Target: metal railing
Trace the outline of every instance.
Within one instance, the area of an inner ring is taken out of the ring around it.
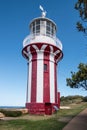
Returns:
[[[39,33],[35,33],[37,34],[31,34],[26,37],[23,41],[23,47],[27,46],[31,41],[32,40],[34,40],[36,36],[44,36],[52,38],[58,47],[62,50],[62,43],[61,42],[57,37],[50,34],[43,35]]]

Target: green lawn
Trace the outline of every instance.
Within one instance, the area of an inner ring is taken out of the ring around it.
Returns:
[[[22,120],[18,120],[4,121],[0,121],[0,130],[62,130],[62,128],[67,124],[63,122],[59,122],[58,120],[54,119],[49,119],[47,120],[36,121]]]
[[[60,109],[58,113],[56,114],[56,118],[67,117],[73,117],[80,113],[80,112],[86,108],[87,108],[87,102],[82,102],[78,104],[73,104],[75,105],[71,104],[70,105],[71,109],[63,109],[65,110]]]
[[[62,119],[65,118],[63,119],[69,118],[71,119],[79,113],[86,108],[87,108],[87,103],[81,102],[83,103],[77,104],[70,104],[71,109],[67,110],[68,109],[60,110],[49,118],[47,120],[44,116],[44,118],[42,121],[40,116],[40,120],[37,120],[37,116],[35,116],[35,121],[29,118],[30,119],[24,119],[21,115],[21,120],[20,118],[18,119],[8,121],[0,120],[0,130],[62,130],[64,127],[68,122],[64,121],[65,120],[60,120],[62,117]],[[28,118],[28,115],[27,116]]]

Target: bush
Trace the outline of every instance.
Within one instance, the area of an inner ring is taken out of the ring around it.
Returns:
[[[77,103],[78,104],[83,101],[83,96],[76,95],[74,96],[65,96],[67,97],[62,96],[60,99],[61,103],[61,105],[66,105],[74,103]],[[86,99],[85,98],[85,100],[86,100]]]
[[[5,116],[10,117],[17,117],[22,115],[22,112],[20,111],[12,111],[14,110],[10,111],[12,110],[7,110],[1,109],[0,112],[2,112]]]
[[[83,101],[86,102],[87,102],[87,96],[85,97],[83,97]]]

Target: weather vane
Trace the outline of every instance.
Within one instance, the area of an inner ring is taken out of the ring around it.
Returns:
[[[41,5],[39,7],[42,12],[42,17],[45,17],[47,12],[45,11]]]

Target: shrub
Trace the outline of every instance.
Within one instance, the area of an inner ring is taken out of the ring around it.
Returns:
[[[84,98],[83,96],[83,101],[86,102],[87,102],[87,96],[85,96]]]
[[[10,117],[17,117],[22,115],[22,112],[20,111],[12,111],[14,110],[10,111],[12,110],[7,110],[1,109],[0,112],[2,112],[5,116]]]
[[[86,101],[86,99],[83,100],[83,96],[76,95],[74,96],[65,96],[67,97],[62,96],[60,99],[61,103],[61,105],[66,105],[74,103],[78,104],[83,101]]]

